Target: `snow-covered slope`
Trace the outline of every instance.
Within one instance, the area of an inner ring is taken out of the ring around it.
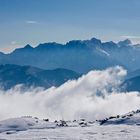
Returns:
[[[101,125],[113,125],[111,124],[116,125],[121,125],[119,124],[124,125],[140,125],[140,110],[136,110],[138,111],[133,111],[128,113],[124,115],[118,116],[120,115],[116,116],[112,116],[103,120],[101,120],[99,121]]]
[[[107,140],[113,140],[111,139],[117,140],[121,139],[125,140],[132,139],[139,139],[140,135],[139,131],[140,129],[139,124],[140,126],[140,110],[136,110],[138,111],[133,111],[124,115],[121,116],[111,117],[107,119],[99,121],[101,123],[105,125],[99,125],[98,121],[94,122],[88,122],[84,119],[71,121],[63,121],[63,120],[51,122],[50,123],[48,119],[41,120],[35,117],[25,116],[26,117],[17,118],[13,118],[1,121],[0,122],[0,139],[7,140],[43,140],[41,139],[48,140],[52,140],[56,139],[63,140],[80,140],[78,139],[85,140],[85,139],[90,140],[96,139],[98,140],[102,139]]]
[[[71,121],[65,121],[63,120],[51,122],[47,119],[41,120],[36,117],[27,116],[18,118],[13,118],[1,121],[0,122],[0,133],[5,132],[9,132],[24,131],[32,129],[52,129],[64,127],[84,127],[99,126],[99,124],[104,125],[140,125],[140,110],[136,110],[138,111],[133,111],[124,115],[119,116],[112,116],[103,120],[95,121],[91,122],[91,121],[89,122],[84,119],[77,120]]]
[[[24,128],[24,129],[29,127],[30,125],[30,129],[23,131],[13,131],[13,129],[10,130],[12,131],[4,131],[0,133],[0,139],[3,140],[103,140],[101,139],[106,140],[135,140],[140,138],[140,132],[139,134],[140,128],[140,127],[136,125],[99,125],[96,123],[90,127],[80,127],[78,124],[78,127],[55,127],[58,129],[49,129],[45,128],[47,126],[52,126],[55,124],[42,121],[40,122],[39,120],[39,124],[44,124],[45,126],[44,128],[36,126],[35,124],[38,119],[32,118],[20,118],[18,119],[10,119],[6,121],[3,121],[3,126],[5,126],[7,121],[8,128],[9,127],[9,123],[12,125],[14,125],[14,120],[17,127],[17,121],[18,123],[19,128]],[[77,124],[75,121],[73,124]],[[22,129],[20,129],[20,130],[24,130]],[[41,128],[43,129],[38,129]],[[23,126],[24,123],[24,127]]]
[[[56,124],[45,120],[39,120],[39,119],[35,117],[35,118],[29,116],[29,117],[13,118],[1,121],[0,122],[0,134],[1,132],[10,131],[24,131],[30,129],[40,129],[51,128],[55,128],[56,126]]]
[[[26,116],[25,117],[15,118],[11,118],[6,120],[0,121],[0,133],[4,132],[8,132],[25,131],[31,129],[48,129],[52,128],[51,129],[63,127],[84,127],[91,126],[95,123],[93,122],[86,122],[84,119],[71,121],[66,121],[62,120],[58,121],[57,120],[53,122],[49,122],[49,120],[47,119],[41,120],[36,117]]]

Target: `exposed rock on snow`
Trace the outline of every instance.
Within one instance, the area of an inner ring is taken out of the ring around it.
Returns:
[[[40,129],[51,128],[55,128],[56,126],[56,124],[51,122],[47,122],[43,120],[39,120],[39,119],[35,117],[35,118],[29,116],[29,117],[13,118],[1,121],[0,122],[0,132],[11,131],[24,131],[30,129]]]
[[[62,127],[84,127],[93,125],[93,122],[88,122],[83,119],[79,120],[69,121],[60,120],[60,121],[49,122],[49,120],[47,119],[41,120],[36,117],[27,116],[25,117],[17,118],[13,118],[1,121],[0,122],[0,133],[5,132],[12,133],[16,131],[23,131],[31,129],[50,129],[50,128],[52,129]]]
[[[133,111],[128,113],[124,115],[119,116],[118,114],[118,116],[114,116],[107,118],[103,120],[101,120],[99,121],[101,125],[112,125],[110,124],[117,125],[121,124],[130,125],[140,125],[140,110],[136,110],[138,111]]]
[[[136,110],[138,111],[133,111],[124,115],[118,116],[120,115],[114,116],[112,116],[103,120],[96,121],[90,122],[89,122],[84,119],[77,120],[71,121],[66,121],[62,120],[58,121],[57,120],[53,122],[49,122],[49,119],[47,119],[41,120],[36,117],[27,116],[19,118],[13,118],[1,121],[0,122],[0,133],[5,132],[7,133],[5,134],[12,134],[18,131],[34,130],[44,129],[52,129],[64,127],[79,127],[100,126],[97,124],[104,125],[140,125],[140,110]]]

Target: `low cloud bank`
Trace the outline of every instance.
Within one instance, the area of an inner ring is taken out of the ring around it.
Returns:
[[[127,73],[122,67],[118,66],[101,71],[91,71],[77,80],[69,81],[57,88],[53,87],[47,90],[41,89],[42,88],[29,89],[23,92],[20,87],[16,87],[7,91],[0,90],[0,120],[9,118],[14,117],[18,117],[26,115],[36,116],[42,118],[48,118],[53,120],[57,119],[61,119],[70,120],[84,118],[90,120],[99,119],[113,115],[122,114],[140,108],[140,96],[139,92],[131,92],[127,93],[119,92],[119,86],[122,82],[123,78]]]

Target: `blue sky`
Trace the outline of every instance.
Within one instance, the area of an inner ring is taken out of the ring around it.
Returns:
[[[130,38],[135,43],[140,43],[140,28],[139,30],[140,22],[140,0],[0,0],[0,51],[8,52],[16,47],[20,47],[26,44],[30,44],[34,46],[40,43],[54,41],[64,43],[70,40],[75,39],[86,39],[94,37],[102,39],[103,41],[107,41],[111,40],[115,41],[122,40],[126,38]]]

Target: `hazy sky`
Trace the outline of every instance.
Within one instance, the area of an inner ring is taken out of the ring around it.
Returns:
[[[64,43],[69,40],[76,39],[86,39],[94,37],[100,38],[104,41],[108,40],[112,40],[116,41],[125,39],[126,38],[131,38],[134,43],[140,43],[140,0],[0,0],[0,50],[6,52],[11,50],[16,47],[20,47],[26,44],[36,45],[40,43],[52,41],[60,42]]]

